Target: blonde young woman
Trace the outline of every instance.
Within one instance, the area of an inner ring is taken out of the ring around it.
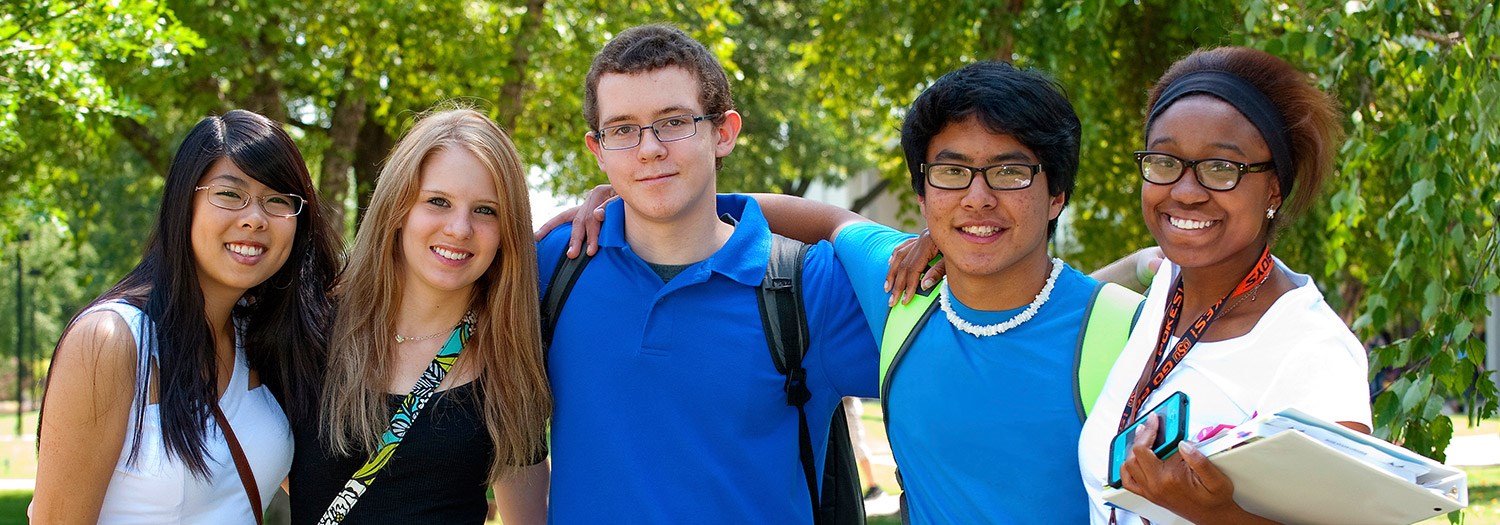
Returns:
[[[322,386],[320,417],[293,421],[297,448],[290,478],[293,523],[483,523],[487,517],[486,488],[492,486],[505,523],[534,523],[545,519],[548,476],[542,432],[552,404],[543,366],[538,323],[537,274],[528,200],[519,156],[505,131],[472,109],[438,111],[419,120],[396,147],[384,167],[336,293],[339,307]],[[441,379],[428,374],[452,366]]]

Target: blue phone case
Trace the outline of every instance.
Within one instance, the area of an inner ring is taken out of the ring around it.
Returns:
[[[1189,397],[1180,391],[1173,394],[1152,408],[1115,437],[1111,442],[1109,473],[1109,485],[1116,488],[1121,488],[1120,468],[1127,456],[1135,438],[1135,431],[1152,414],[1161,415],[1161,423],[1152,447],[1153,451],[1158,458],[1165,459],[1175,454],[1180,443],[1186,437],[1189,406]]]

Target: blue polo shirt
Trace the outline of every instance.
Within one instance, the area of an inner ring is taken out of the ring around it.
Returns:
[[[1089,502],[1079,477],[1077,446],[1082,426],[1073,400],[1075,353],[1082,318],[1097,281],[1065,265],[1048,300],[1031,319],[1002,334],[981,338],[957,330],[940,311],[928,319],[894,374],[885,403],[888,435],[901,475],[909,515],[913,523],[992,524],[1029,523],[1088,523]],[[892,250],[911,235],[871,222],[844,227],[835,242],[838,257],[850,276],[872,333],[883,334],[888,311],[883,284]],[[953,308],[960,317],[980,326],[1011,320],[1026,307],[996,312],[974,310],[954,299]]]
[[[812,523],[812,515],[799,453],[797,408],[787,405],[782,376],[771,361],[757,303],[757,291],[769,261],[771,235],[755,201],[741,195],[717,196],[718,212],[738,219],[734,233],[720,250],[665,282],[627,245],[622,201],[607,206],[597,253],[577,281],[559,316],[547,363],[555,402],[551,431],[550,523]],[[810,332],[810,346],[804,361],[812,397],[805,407],[820,468],[832,412],[843,396],[875,397],[878,353],[850,283],[826,241],[810,248],[804,267],[802,291]],[[542,294],[567,244],[569,226],[563,226],[537,244]]]

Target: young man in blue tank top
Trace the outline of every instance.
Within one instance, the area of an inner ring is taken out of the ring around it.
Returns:
[[[624,520],[647,523],[692,523],[714,518],[749,523],[812,523],[812,512],[799,453],[799,414],[783,390],[785,379],[770,358],[756,297],[770,257],[771,234],[755,202],[746,196],[716,196],[716,169],[733,149],[741,126],[722,67],[706,47],[669,26],[641,26],[619,33],[596,57],[586,80],[585,116],[592,131],[584,140],[621,198],[607,206],[595,253],[572,289],[558,318],[549,352],[549,375],[555,401],[551,438],[552,481],[549,520],[555,523],[603,523]],[[809,328],[809,347],[803,362],[811,395],[806,410],[813,444],[826,443],[830,416],[843,396],[876,396],[876,345],[865,326],[850,283],[828,243],[812,246],[804,262],[802,294]],[[568,245],[570,227],[553,232],[537,244],[543,294]]]
[[[1075,386],[1081,327],[1100,283],[1048,254],[1048,243],[1072,191],[1079,158],[1080,122],[1059,86],[1045,75],[998,62],[981,62],[947,73],[918,97],[905,118],[901,139],[912,183],[933,244],[944,255],[947,279],[930,292],[938,304],[901,353],[893,355],[908,332],[889,334],[887,324],[900,315],[885,284],[893,252],[914,236],[868,221],[843,209],[785,196],[756,196],[776,231],[796,237],[816,237],[832,232],[837,255],[850,277],[871,330],[882,342],[882,390],[888,434],[905,489],[904,508],[913,523],[1080,523],[1087,520],[1088,500],[1078,477],[1076,446],[1082,423],[1082,405],[1093,402]],[[1123,281],[1133,280],[1126,263],[1111,269]]]

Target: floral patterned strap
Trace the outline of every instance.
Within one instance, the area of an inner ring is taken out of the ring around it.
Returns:
[[[462,323],[455,328],[448,339],[392,417],[387,431],[382,434],[380,447],[363,466],[358,469],[335,497],[319,520],[319,525],[332,525],[341,523],[364,493],[375,480],[375,476],[392,458],[395,450],[457,358],[470,336],[474,322],[471,312],[466,314]]]

